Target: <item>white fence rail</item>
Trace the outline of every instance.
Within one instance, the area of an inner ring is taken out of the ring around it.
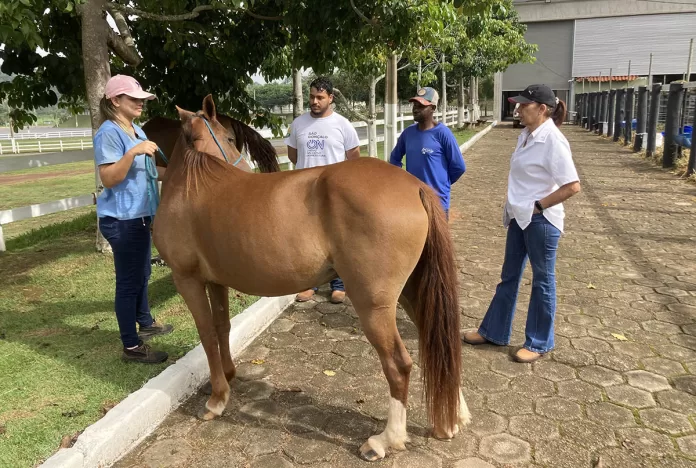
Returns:
[[[0,211],[0,252],[6,250],[4,238],[2,229],[2,225],[27,219],[40,217],[46,215],[92,205],[96,204],[96,194],[93,193],[84,195],[6,210]],[[405,127],[405,122],[413,120],[411,116],[405,117],[403,114],[397,118],[400,123],[399,136]],[[458,111],[450,111],[445,115],[449,120],[445,121],[448,126],[456,124],[455,118],[449,119],[450,116],[456,116]],[[286,157],[278,157],[279,163],[289,165],[291,170],[294,168],[292,162]],[[357,128],[368,126],[363,122],[354,122],[353,126]],[[368,145],[368,139],[360,140],[360,146]],[[384,141],[384,135],[376,137],[378,142]],[[384,125],[384,120],[377,120],[376,125]],[[269,138],[264,134],[265,131],[259,131],[264,137]],[[441,113],[436,113],[436,118],[441,117]],[[385,150],[385,156],[388,154]],[[270,133],[270,129],[266,132]]]
[[[93,147],[93,142],[91,138],[77,141],[73,140],[63,141],[63,140],[47,142],[42,143],[41,140],[36,140],[32,143],[21,143],[18,141],[12,141],[10,148],[4,147],[0,143],[0,155],[7,154],[35,153],[71,151],[88,149]]]
[[[85,138],[92,138],[92,132],[90,128],[89,130],[71,131],[70,130],[64,131],[47,132],[25,133],[15,133],[12,135],[8,133],[0,134],[0,140],[21,139],[53,139],[74,138],[78,137]]]

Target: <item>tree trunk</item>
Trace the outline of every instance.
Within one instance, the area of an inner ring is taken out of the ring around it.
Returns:
[[[464,77],[460,77],[458,81],[458,115],[457,113],[458,125],[457,123],[458,128],[463,128],[465,124],[465,105],[466,107],[465,98],[465,94]]]
[[[379,80],[376,76],[371,76],[370,79],[369,100],[367,129],[368,127],[368,155],[373,158],[378,157],[377,152],[377,129],[376,122],[377,118],[376,105],[376,86]]]
[[[475,123],[481,118],[480,110],[478,94],[478,77],[471,77],[470,80],[470,122]]]
[[[389,155],[396,145],[397,137],[397,63],[398,59],[396,55],[391,55],[387,61],[387,66],[385,88],[385,110],[384,114],[385,126],[384,159],[388,160]]]
[[[441,116],[441,122],[446,125],[447,119],[446,112],[447,114],[447,87],[445,65],[445,55],[443,52],[441,59],[441,71],[442,89],[442,93],[440,102]]]
[[[87,99],[91,120],[93,136],[101,124],[102,118],[99,105],[104,92],[105,85],[111,76],[110,71],[108,41],[108,32],[110,28],[105,19],[103,10],[106,0],[88,0],[83,4],[81,13],[82,21],[82,53]],[[97,228],[96,245],[97,251],[106,252],[112,250]],[[95,176],[96,188],[95,193],[97,197],[104,190],[100,179],[98,169],[95,162]]]
[[[300,116],[303,112],[303,99],[302,78],[302,74],[300,69],[294,69],[293,72],[293,117],[296,118]]]

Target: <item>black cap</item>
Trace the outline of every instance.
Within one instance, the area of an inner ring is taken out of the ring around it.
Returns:
[[[556,97],[552,90],[546,85],[537,84],[528,86],[520,95],[508,98],[509,102],[524,104],[535,102],[546,105],[551,108],[556,107]]]

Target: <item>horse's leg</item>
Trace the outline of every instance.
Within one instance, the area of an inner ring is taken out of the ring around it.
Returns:
[[[202,419],[209,420],[221,415],[226,406],[229,396],[230,389],[223,370],[218,340],[218,336],[211,311],[210,304],[206,295],[205,284],[199,280],[189,277],[184,277],[174,274],[173,276],[177,289],[185,301],[193,317],[208,361],[210,372],[210,380],[212,388],[212,394],[206,404],[207,411],[201,415]]]
[[[407,430],[406,409],[408,394],[409,379],[412,366],[412,360],[401,339],[396,324],[396,304],[377,306],[360,304],[361,300],[356,300],[354,305],[360,319],[361,325],[367,338],[376,350],[380,359],[384,373],[389,384],[391,398],[390,399],[387,426],[381,434],[370,437],[360,448],[361,457],[369,461],[375,461],[385,457],[387,449],[405,450],[405,444],[408,440]]]
[[[222,365],[226,380],[229,382],[235,377],[236,369],[230,353],[229,339],[230,329],[231,329],[229,311],[229,301],[228,288],[219,284],[209,283],[208,288],[210,299],[211,308],[219,345],[219,349]]]

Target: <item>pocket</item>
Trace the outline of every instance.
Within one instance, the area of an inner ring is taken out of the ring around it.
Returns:
[[[99,229],[102,235],[108,240],[110,240],[118,236],[118,220],[114,218],[110,217],[99,218]]]

